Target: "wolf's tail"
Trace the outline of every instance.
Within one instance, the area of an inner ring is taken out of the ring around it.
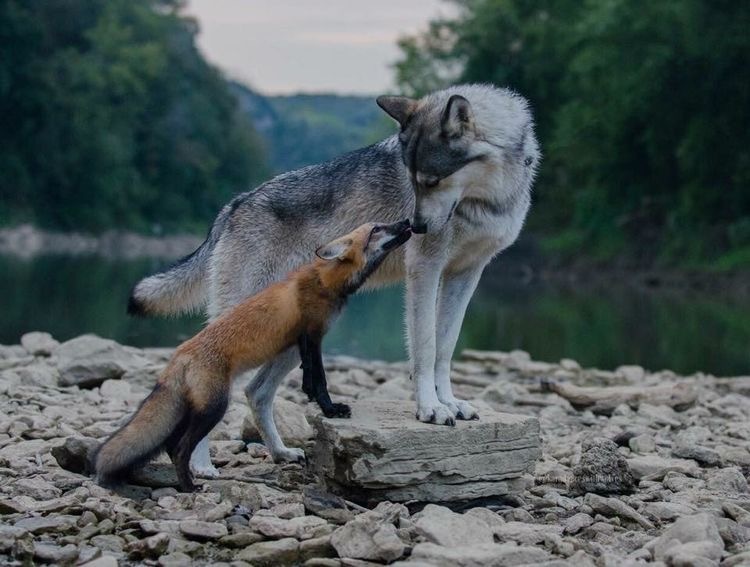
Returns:
[[[225,226],[232,209],[232,205],[226,205],[216,218],[205,240],[194,252],[178,261],[168,269],[145,278],[138,282],[132,289],[127,308],[128,314],[141,316],[162,315],[175,315],[200,309],[206,303],[206,273],[212,252]]]
[[[168,385],[159,383],[142,403],[137,411],[130,420],[103,443],[94,456],[94,465],[97,482],[107,485],[122,479],[130,470],[144,463],[160,451],[168,439],[179,425],[186,412],[186,403],[176,391]]]

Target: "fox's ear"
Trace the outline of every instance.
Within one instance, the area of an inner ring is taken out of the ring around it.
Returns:
[[[327,260],[341,259],[351,246],[352,242],[350,239],[338,239],[318,248],[315,253],[320,259]]]
[[[384,95],[379,97],[375,100],[380,107],[403,127],[415,110],[417,106],[417,100],[402,96],[390,96]]]
[[[447,103],[441,118],[441,129],[444,135],[448,137],[456,138],[461,136],[468,131],[474,129],[474,115],[469,101],[461,95],[452,95]]]

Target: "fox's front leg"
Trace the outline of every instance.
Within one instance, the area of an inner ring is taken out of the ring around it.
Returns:
[[[308,335],[304,333],[298,338],[298,345],[301,361],[301,365],[300,367],[303,371],[302,390],[308,397],[308,401],[313,401],[314,397],[313,382],[312,378],[313,374],[311,365],[312,361],[311,357],[310,348],[308,341]]]
[[[457,399],[453,393],[450,379],[451,361],[460,332],[462,324],[468,304],[476,288],[483,270],[485,262],[457,273],[444,273],[439,293],[437,315],[436,338],[435,384],[438,399],[444,404],[450,408],[456,418],[465,420],[478,419],[478,413],[468,402]]]
[[[317,334],[305,333],[298,339],[303,372],[303,391],[308,394],[310,399],[315,399],[325,416],[330,418],[334,417],[347,418],[351,416],[351,408],[347,404],[333,403],[328,392],[324,366],[322,359],[322,340]]]
[[[406,308],[406,318],[408,334],[410,359],[417,407],[416,417],[419,421],[448,425],[455,425],[455,416],[451,409],[440,401],[436,393],[435,380],[436,342],[436,308],[442,263],[439,258],[432,256],[422,256],[418,250],[412,257],[407,249]]]

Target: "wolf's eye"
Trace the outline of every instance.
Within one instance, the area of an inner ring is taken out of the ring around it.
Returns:
[[[437,186],[440,182],[440,179],[436,177],[432,178],[428,178],[424,180],[424,186],[428,188],[433,188]]]
[[[382,227],[378,227],[380,226],[373,228],[372,232],[373,234],[378,233],[382,231]]]

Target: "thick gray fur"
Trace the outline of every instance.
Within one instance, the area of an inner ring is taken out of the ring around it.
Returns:
[[[364,286],[369,288],[406,280],[406,322],[418,420],[451,425],[458,419],[475,419],[478,413],[468,403],[454,398],[450,383],[450,363],[468,302],[488,261],[516,240],[530,205],[531,188],[540,156],[527,101],[514,93],[487,85],[460,85],[415,100],[402,97],[380,97],[377,103],[401,125],[400,134],[322,164],[280,175],[252,191],[240,195],[222,209],[204,244],[193,254],[168,271],[145,278],[135,286],[131,300],[132,310],[146,314],[178,313],[204,307],[210,319],[312,259],[316,248],[366,222],[393,222],[410,216],[417,233],[407,244],[394,252]],[[275,460],[295,460],[304,456],[300,450],[285,448],[273,422],[272,401],[280,381],[299,363],[299,355],[291,349],[261,369],[250,381],[245,391],[266,444]],[[197,475],[218,475],[209,460],[206,440],[194,452],[192,465]]]

